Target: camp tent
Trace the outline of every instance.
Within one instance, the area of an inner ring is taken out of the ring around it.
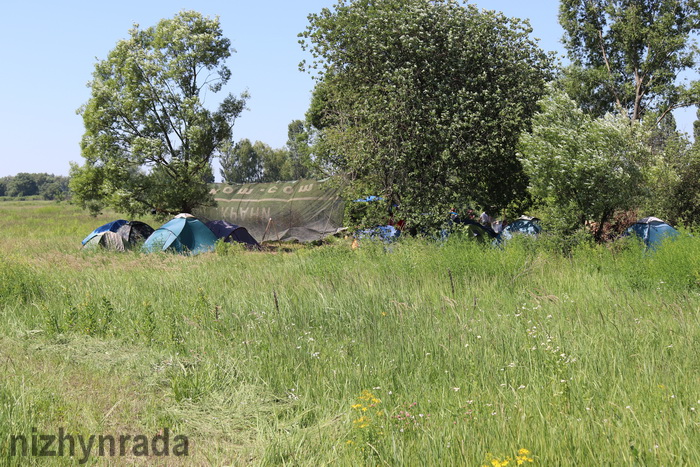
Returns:
[[[119,234],[127,245],[133,245],[139,242],[145,241],[155,230],[149,225],[143,222],[137,221],[129,221],[117,229],[116,233]]]
[[[110,231],[115,232],[122,226],[128,223],[128,221],[123,219],[119,219],[105,224],[97,228],[86,237],[83,239],[82,244],[85,245],[90,239],[94,237],[100,233]]]
[[[541,227],[539,224],[539,220],[540,219],[526,216],[521,216],[506,226],[505,230],[501,233],[502,238],[509,239],[515,234],[521,234],[535,236],[541,233]]]
[[[452,219],[452,223],[456,225],[463,225],[462,230],[467,233],[469,238],[479,241],[483,241],[495,239],[498,236],[489,226],[485,226],[471,219],[462,219],[455,215]],[[443,231],[443,237],[447,236]]]
[[[173,219],[161,226],[150,235],[143,246],[143,251],[147,253],[158,251],[174,250],[180,253],[185,253],[193,255],[213,250],[214,249],[217,238],[207,226],[196,218],[187,217]]]
[[[647,217],[639,220],[627,229],[627,234],[634,234],[641,238],[647,247],[653,248],[659,245],[665,238],[674,237],[680,234],[679,232],[667,223],[660,219],[655,217]]]
[[[222,239],[226,242],[236,242],[241,243],[250,248],[260,248],[259,244],[244,227],[232,224],[223,220],[215,220],[204,223],[214,234],[218,239]]]
[[[391,225],[382,225],[367,229],[357,231],[354,237],[358,240],[365,239],[380,240],[388,243],[398,239],[401,233],[400,230]]]
[[[104,231],[98,233],[90,238],[88,241],[83,244],[83,249],[90,249],[103,248],[116,251],[124,251],[128,248],[122,236],[115,232],[109,231]]]

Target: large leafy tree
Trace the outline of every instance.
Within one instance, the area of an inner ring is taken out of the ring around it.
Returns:
[[[162,213],[189,212],[196,206],[208,201],[207,181],[212,177],[211,161],[223,143],[230,140],[233,124],[244,108],[246,96],[236,97],[230,94],[223,99],[215,112],[203,106],[202,94],[219,92],[228,81],[232,72],[223,64],[232,52],[229,40],[223,36],[218,19],[211,19],[193,11],[183,11],[171,19],[162,20],[155,26],[143,30],[136,24],[127,38],[119,42],[106,59],[97,63],[90,84],[91,98],[79,111],[83,116],[85,131],[81,143],[85,166],[73,165],[71,187],[76,199],[83,205],[98,211],[103,205],[134,214],[150,210]]]
[[[624,113],[632,120],[640,120],[648,110],[656,110],[656,118],[661,119],[674,109],[700,103],[700,83],[694,82],[686,85],[680,82],[679,74],[694,67],[695,53],[693,38],[700,26],[699,2],[695,0],[561,0],[559,20],[565,31],[564,44],[573,63],[565,72],[566,91],[585,108],[600,116],[609,111]]]
[[[519,134],[526,129],[548,78],[550,60],[530,38],[528,23],[451,0],[340,0],[334,7],[309,16],[310,24],[301,35],[301,45],[312,53],[313,61],[301,64],[301,68],[315,74],[317,81],[308,118],[320,132],[317,154],[326,158],[320,164],[334,166],[356,190],[383,196],[388,206],[399,204],[403,215],[421,224],[447,214],[450,204],[469,200],[484,205],[504,206],[523,195],[527,182],[514,150]]]
[[[529,189],[536,200],[541,202],[563,231],[572,231],[590,221],[596,224],[595,237],[600,240],[605,222],[609,220],[616,210],[633,207],[643,193],[645,170],[649,163],[649,147],[644,143],[649,137],[640,123],[631,123],[628,118],[619,114],[609,114],[596,118],[580,109],[568,95],[558,91],[541,100],[542,111],[534,115],[531,132],[523,133],[519,146],[519,157],[530,180]]]

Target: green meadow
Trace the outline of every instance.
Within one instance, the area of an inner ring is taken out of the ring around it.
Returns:
[[[136,464],[141,465],[490,465],[700,465],[700,239],[686,234],[650,253],[631,240],[603,246],[581,245],[565,252],[555,238],[517,239],[498,249],[454,237],[443,244],[410,238],[392,245],[364,243],[354,251],[348,239],[334,239],[323,245],[255,253],[221,244],[215,252],[192,257],[132,252],[81,251],[80,240],[97,226],[119,217],[111,212],[94,219],[68,203],[0,202],[0,465]],[[110,454],[106,436],[101,456],[96,443],[85,457],[78,442],[74,456],[21,455],[19,435],[58,434],[59,429],[74,436],[169,435],[171,451],[178,435],[188,438],[187,456],[157,456],[153,449]]]

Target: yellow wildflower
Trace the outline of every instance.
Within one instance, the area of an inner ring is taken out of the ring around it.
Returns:
[[[526,462],[533,462],[533,458],[529,457],[530,451],[524,448],[521,448],[518,452],[518,456],[516,457],[516,461],[518,465],[521,465]]]
[[[354,409],[358,409],[362,407],[362,404],[358,404],[360,403],[356,404],[355,404],[351,406]]]

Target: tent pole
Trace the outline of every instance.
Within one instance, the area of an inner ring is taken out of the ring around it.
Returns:
[[[270,226],[272,222],[272,218],[269,218],[267,225],[262,238],[260,242],[262,244],[265,240],[267,234],[269,230]]]

